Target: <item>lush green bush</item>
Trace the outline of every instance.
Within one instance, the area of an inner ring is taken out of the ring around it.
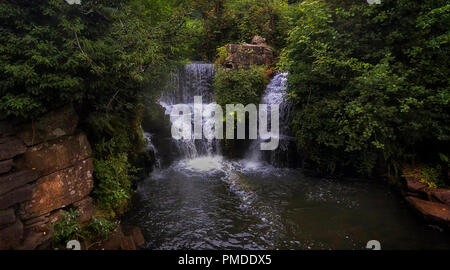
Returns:
[[[266,74],[266,66],[252,66],[248,69],[239,69],[235,70],[225,69],[219,66],[214,79],[214,92],[217,103],[222,106],[224,113],[224,123],[226,120],[226,116],[225,112],[226,108],[226,104],[241,104],[245,106],[249,104],[258,104],[264,91],[266,83],[268,82],[268,77]],[[229,157],[238,157],[242,155],[246,145],[240,140],[225,140],[227,139],[221,141],[222,145],[222,152]],[[235,113],[235,126],[238,121],[243,121],[243,119],[238,119]],[[249,119],[247,115],[245,119]]]
[[[346,169],[369,175],[376,166],[386,164],[391,168],[391,173],[398,172],[402,163],[414,160],[439,163],[439,153],[448,155],[450,131],[449,103],[450,99],[449,82],[449,70],[450,4],[446,1],[405,1],[383,0],[381,5],[370,5],[363,1],[346,1],[334,2],[306,0],[299,4],[295,15],[296,25],[290,34],[283,59],[284,66],[290,72],[288,90],[295,105],[292,125],[298,141],[299,150],[305,154],[306,161],[313,164],[322,171],[334,172]]]
[[[64,245],[69,241],[79,239],[81,235],[81,226],[78,220],[80,214],[75,210],[71,209],[63,212],[59,221],[58,221],[53,225],[54,229],[54,235],[52,239],[55,244],[60,244]]]
[[[70,209],[63,212],[60,218],[57,222],[53,224],[54,231],[54,235],[52,239],[54,247],[61,247],[65,248],[68,241],[73,240],[83,240],[88,242],[86,243],[107,239],[110,234],[117,226],[116,224],[108,220],[103,218],[93,217],[92,220],[85,224],[81,224],[78,219],[80,217],[80,213],[74,209]]]
[[[104,211],[105,215],[110,218],[113,218],[122,214],[128,209],[132,194],[133,194],[133,183],[135,179],[134,175],[137,173],[137,169],[130,165],[128,158],[126,153],[121,153],[108,156],[94,160],[94,175],[97,182],[97,186],[93,193],[95,196],[97,207]]]
[[[217,103],[221,105],[224,109],[226,104],[243,104],[244,106],[248,104],[259,104],[261,96],[264,91],[267,82],[267,78],[265,75],[265,66],[252,66],[248,69],[229,70],[219,67],[214,78],[214,92]]]

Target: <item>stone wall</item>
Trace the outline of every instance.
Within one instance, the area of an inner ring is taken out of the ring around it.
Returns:
[[[77,130],[78,118],[72,106],[67,106],[57,111],[51,112],[37,121],[23,124],[12,120],[0,119],[0,249],[34,249],[48,242],[53,235],[53,223],[57,221],[63,211],[69,207],[77,209],[81,213],[80,222],[91,220],[93,209],[92,200],[89,196],[93,188],[93,165],[91,148],[85,134]]]

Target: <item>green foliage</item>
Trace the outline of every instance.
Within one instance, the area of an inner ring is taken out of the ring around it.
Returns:
[[[265,76],[265,67],[261,66],[252,66],[248,69],[229,70],[221,67],[217,70],[214,80],[214,92],[217,103],[224,108],[226,104],[243,104],[244,106],[248,104],[258,104],[261,96],[265,88],[265,85],[267,80]]]
[[[219,0],[191,0],[191,4],[194,9],[192,16],[194,20],[199,21],[202,25],[201,30],[196,37],[197,42],[195,46],[198,48],[196,58],[211,61],[216,58],[216,49],[228,43],[237,43],[250,42],[254,35],[260,35],[266,38],[268,43],[277,49],[281,49],[284,43],[289,27],[289,16],[290,10],[286,0]]]
[[[137,169],[130,165],[127,155],[124,153],[116,154],[94,160],[94,175],[97,182],[97,186],[93,193],[95,196],[97,207],[104,211],[107,217],[112,218],[119,216],[125,212],[129,205],[133,191],[132,185],[135,179],[134,175],[137,173]]]
[[[268,79],[266,75],[264,66],[252,66],[248,69],[244,69],[230,70],[219,67],[214,78],[214,92],[217,103],[225,110],[227,104],[241,104],[245,106],[249,104],[259,104],[263,92]],[[222,151],[230,157],[238,157],[245,148],[239,140],[222,140]],[[235,124],[245,119],[239,119],[235,113]],[[223,121],[226,121],[226,116],[224,111],[224,117]],[[247,115],[244,117],[248,118]]]
[[[228,52],[225,46],[224,46],[217,48],[217,54],[216,58],[217,58],[215,62],[215,67],[217,68],[219,66],[223,66],[225,62],[226,58],[228,58],[231,54],[232,53]]]
[[[283,54],[282,65],[289,71],[288,90],[295,105],[292,126],[297,138],[300,151],[305,153],[306,160],[324,172],[334,172],[346,169],[369,175],[375,166],[381,162],[393,168],[399,168],[402,163],[413,159],[437,162],[438,153],[449,148],[450,130],[449,103],[450,99],[449,78],[449,38],[450,34],[449,5],[447,1],[400,1],[386,0],[380,5],[369,5],[364,1],[350,1],[334,2],[306,0],[299,4],[294,14],[295,26],[288,37],[288,45]]]
[[[54,231],[54,235],[52,239],[54,245],[58,247],[59,246],[65,247],[66,243],[71,240],[84,240],[90,242],[107,239],[110,233],[116,228],[116,224],[108,220],[103,218],[93,217],[92,220],[85,224],[81,224],[78,219],[80,216],[79,212],[73,209],[68,210],[63,212],[60,218],[57,222],[53,224]]]
[[[421,177],[420,182],[427,184],[429,188],[443,188],[447,187],[445,183],[442,178],[440,166],[433,167],[429,166],[426,166],[421,169],[420,174]]]
[[[82,227],[82,234],[85,239],[87,239],[92,242],[93,241],[104,240],[108,238],[111,232],[115,231],[114,230],[117,226],[117,224],[108,220],[104,218],[99,218],[94,216],[90,222]]]
[[[70,209],[71,210],[65,211],[61,214],[61,218],[54,225],[54,235],[52,241],[56,244],[64,244],[71,240],[75,240],[80,238],[81,226],[78,220],[80,214],[76,210]]]

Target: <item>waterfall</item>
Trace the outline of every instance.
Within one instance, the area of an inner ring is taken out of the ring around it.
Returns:
[[[214,101],[213,82],[215,72],[213,64],[205,63],[193,63],[185,66],[177,71],[173,76],[171,80],[170,87],[159,100],[159,104],[163,106],[166,110],[166,114],[170,115],[173,106],[177,104],[185,104],[189,106],[192,112],[194,111],[194,96],[202,96],[203,106],[203,124],[214,120],[214,117],[207,108],[216,104]],[[193,158],[203,156],[210,156],[219,153],[219,144],[217,140],[213,139],[209,140],[204,138],[200,140],[193,139],[172,140],[178,152],[178,156],[185,158]],[[173,122],[171,124],[177,124]]]
[[[278,72],[271,80],[267,86],[261,103],[268,105],[268,118],[270,121],[270,105],[279,104],[280,111],[279,128],[280,126],[279,143],[279,147],[273,151],[261,151],[260,148],[261,138],[253,142],[250,147],[249,152],[247,155],[247,164],[252,165],[259,163],[257,162],[265,161],[274,166],[279,167],[289,166],[292,161],[292,149],[296,149],[292,145],[294,141],[290,135],[290,120],[291,104],[287,99],[286,85],[288,73],[286,72]]]
[[[155,146],[152,141],[152,134],[145,132],[143,132],[143,135],[146,142],[146,146],[145,150],[151,153],[153,157],[154,163],[154,167],[157,168],[161,168],[161,160],[158,152],[156,147]]]

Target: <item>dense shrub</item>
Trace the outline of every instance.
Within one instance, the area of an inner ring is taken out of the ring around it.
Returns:
[[[116,154],[94,160],[95,169],[94,174],[97,182],[97,186],[93,193],[95,194],[97,207],[104,211],[105,215],[108,217],[113,218],[122,214],[128,209],[133,191],[132,186],[135,179],[133,176],[137,171],[128,161],[128,156],[124,153],[120,154]]]
[[[450,133],[449,100],[449,68],[450,6],[447,1],[405,1],[383,0],[381,5],[370,5],[363,1],[350,1],[334,2],[306,0],[298,5],[295,27],[290,33],[283,63],[289,72],[288,90],[293,101],[295,114],[292,126],[296,135],[300,151],[304,152],[306,160],[323,171],[334,172],[346,169],[369,175],[376,165],[387,164],[393,173],[398,172],[403,162],[420,161],[440,163],[439,156],[448,156]]]
[[[264,91],[267,82],[267,78],[265,75],[265,66],[252,66],[248,69],[231,70],[220,67],[218,69],[214,79],[214,92],[217,103],[221,105],[224,109],[226,104],[243,104],[244,106],[248,104],[259,104],[261,96]]]

